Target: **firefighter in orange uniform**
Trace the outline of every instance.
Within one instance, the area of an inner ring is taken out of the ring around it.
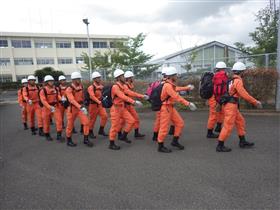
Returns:
[[[245,120],[239,110],[238,106],[240,97],[259,108],[263,108],[261,102],[257,100],[250,95],[248,93],[244,88],[242,79],[239,74],[246,70],[246,66],[240,62],[238,62],[233,65],[232,71],[234,74],[232,79],[229,85],[229,97],[227,97],[226,102],[223,106],[224,118],[223,127],[219,135],[218,140],[218,144],[216,148],[216,152],[229,152],[232,150],[229,148],[224,146],[224,142],[230,135],[234,126],[236,126],[238,135],[240,140],[239,143],[240,148],[249,148],[255,145],[253,143],[246,141],[245,136],[246,132],[245,131]]]
[[[39,87],[35,84],[36,80],[36,79],[33,75],[29,75],[27,81],[28,79],[28,84],[23,90],[23,98],[27,103],[27,113],[29,121],[29,125],[31,129],[32,135],[36,135],[35,122],[35,113],[36,115],[39,131],[39,135],[41,136],[44,136],[43,130],[43,126],[42,113],[41,108],[39,104]]]
[[[24,128],[24,130],[27,130],[28,129],[27,120],[27,110],[26,106],[27,106],[26,102],[23,97],[23,88],[26,87],[27,87],[28,83],[27,78],[26,80],[25,78],[21,80],[22,86],[18,91],[18,102],[21,108],[21,117]]]
[[[100,117],[100,125],[98,133],[100,135],[107,136],[109,136],[105,133],[104,128],[106,125],[108,117],[107,114],[106,110],[102,105],[101,100],[102,102],[102,91],[104,86],[101,83],[101,76],[99,72],[93,72],[92,74],[93,84],[89,86],[87,90],[90,98],[89,107],[89,114],[90,118],[89,127],[89,136],[92,138],[96,138],[93,132],[94,127],[98,114]]]
[[[64,123],[64,117],[66,109],[65,108],[63,104],[66,102],[66,92],[67,86],[66,81],[66,77],[62,75],[60,75],[58,79],[59,83],[58,87],[57,88],[59,92],[59,94],[61,97],[61,101],[58,105],[58,109],[59,109],[61,114],[62,124],[63,128],[65,128]]]
[[[92,147],[93,143],[89,140],[89,120],[87,114],[88,114],[87,109],[83,106],[84,100],[83,87],[81,83],[81,74],[78,72],[74,72],[71,74],[71,78],[72,82],[71,86],[66,89],[66,95],[68,100],[70,104],[68,108],[67,109],[67,124],[66,133],[67,141],[67,145],[73,147],[78,145],[72,141],[72,131],[74,127],[74,123],[76,118],[79,117],[81,124],[83,124],[84,144],[88,146],[88,147]]]
[[[167,67],[166,74],[167,78],[164,84],[162,89],[161,96],[162,105],[160,111],[160,127],[158,137],[158,152],[170,153],[171,150],[164,146],[164,139],[168,133],[170,122],[172,122],[175,127],[173,140],[171,145],[179,149],[179,150],[183,150],[184,146],[179,143],[178,140],[184,126],[184,122],[180,115],[174,107],[174,102],[179,102],[189,107],[192,111],[196,110],[195,104],[189,102],[181,97],[176,91],[176,87],[175,83],[177,80],[177,72],[176,68],[172,67]]]

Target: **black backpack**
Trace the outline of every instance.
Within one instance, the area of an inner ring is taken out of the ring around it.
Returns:
[[[206,72],[201,76],[199,92],[200,92],[200,97],[203,99],[208,99],[212,97],[213,93],[213,82],[212,80],[214,76],[214,73],[210,72]]]
[[[152,111],[159,111],[161,109],[162,103],[163,102],[169,99],[171,97],[169,96],[163,101],[161,101],[161,94],[164,84],[165,83],[162,83],[160,84],[152,90],[149,100],[151,104]]]
[[[89,94],[88,89],[85,89],[84,92],[84,104],[85,106],[89,106],[89,104],[97,103],[91,99]],[[94,94],[96,90],[96,87],[93,85],[92,84],[93,88]]]
[[[105,86],[102,91],[102,106],[105,108],[111,108],[113,104],[112,94],[111,93],[113,85],[107,85],[109,86]]]

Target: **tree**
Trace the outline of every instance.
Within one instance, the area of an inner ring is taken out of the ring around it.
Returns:
[[[34,75],[38,77],[38,80],[40,83],[44,81],[44,77],[47,75],[49,75],[53,76],[56,81],[57,81],[59,76],[62,75],[64,75],[64,72],[62,71],[55,70],[54,68],[50,67],[44,67],[44,68],[37,70],[36,70]]]

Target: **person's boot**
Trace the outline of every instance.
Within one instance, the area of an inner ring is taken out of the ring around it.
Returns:
[[[121,131],[119,132],[118,133],[118,140],[121,140],[122,136],[123,135]]]
[[[73,142],[71,137],[67,137],[67,146],[74,147],[78,145]]]
[[[44,135],[47,141],[53,141],[53,139],[50,135],[49,133],[45,133]]]
[[[104,128],[103,126],[100,126],[98,134],[103,136],[107,136],[109,135],[105,133]]]
[[[205,137],[210,138],[217,138],[220,136],[217,134],[213,133],[213,129],[208,129],[207,134],[207,136]]]
[[[232,150],[229,148],[224,146],[224,142],[222,141],[218,141],[218,144],[216,148],[216,152],[229,152]]]
[[[171,143],[172,146],[175,147],[176,147],[180,150],[184,150],[184,146],[179,143],[178,141],[179,137],[175,137],[174,135],[173,140]]]
[[[75,133],[76,135],[77,132],[74,126],[72,132],[73,133]]]
[[[153,135],[152,141],[153,139],[153,141],[157,141],[158,136],[158,132],[154,132]]]
[[[169,134],[170,135],[174,135],[175,130],[175,126],[173,125],[171,125],[169,131],[168,135]]]
[[[158,152],[167,153],[169,153],[173,151],[164,146],[164,143],[158,143]]]
[[[249,148],[253,146],[255,145],[253,144],[255,143],[246,141],[245,136],[239,136],[240,141],[239,142],[239,147],[242,148]]]
[[[39,129],[39,136],[44,136],[43,128],[41,126]]]
[[[120,150],[120,146],[116,145],[114,141],[110,141],[109,148],[109,149],[114,150]]]
[[[27,125],[27,123],[23,123],[24,129],[24,130],[28,130],[29,129]]]
[[[145,135],[140,133],[139,132],[139,128],[135,129],[134,137],[137,138],[141,138],[145,137]]]
[[[38,131],[38,128],[34,127],[34,130],[37,131]]]
[[[91,139],[95,139],[96,137],[93,132],[93,130],[89,130],[89,136]]]
[[[81,123],[80,129],[80,133],[83,134],[83,125]]]
[[[127,132],[123,132],[122,137],[121,136],[120,140],[123,141],[127,143],[131,143],[131,142],[127,137],[128,133]]]
[[[57,136],[56,140],[60,142],[64,142],[65,140],[65,138],[63,137],[61,132],[57,132]]]
[[[220,133],[222,128],[222,123],[217,123],[216,127],[214,131],[218,133]]]
[[[36,135],[37,134],[35,128],[36,127],[31,127],[31,133],[32,135]]]
[[[88,146],[89,147],[93,147],[93,143],[89,140],[88,135],[84,135],[84,144]]]

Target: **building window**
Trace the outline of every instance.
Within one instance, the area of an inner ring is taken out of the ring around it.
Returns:
[[[31,58],[15,58],[14,61],[15,65],[33,65],[33,59]]]
[[[72,58],[58,58],[58,64],[72,64],[73,63]]]
[[[110,48],[115,48],[115,42],[110,42]]]
[[[107,42],[93,42],[93,48],[107,48]]]
[[[0,48],[4,48],[8,47],[8,41],[6,40],[0,40]]]
[[[71,48],[71,42],[63,41],[57,41],[56,44],[56,48]]]
[[[29,40],[12,40],[12,47],[17,48],[31,48],[31,41]]]
[[[54,64],[54,59],[52,58],[37,58],[37,64],[39,65]]]
[[[80,64],[84,62],[83,57],[76,57],[76,64]]]
[[[3,65],[5,66],[10,65],[10,59],[8,58],[0,58],[0,66],[4,66]]]
[[[35,48],[52,48],[53,47],[52,42],[51,40],[36,40],[35,43]]]
[[[88,42],[84,41],[76,41],[74,42],[75,48],[88,48]]]

